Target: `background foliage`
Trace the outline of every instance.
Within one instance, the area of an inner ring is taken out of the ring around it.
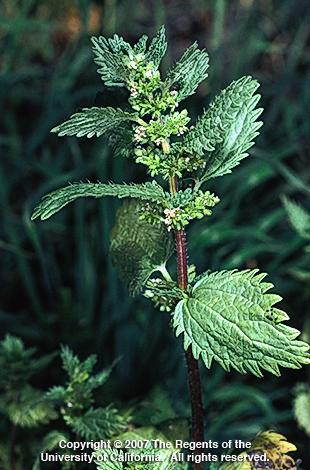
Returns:
[[[30,214],[41,195],[64,184],[82,179],[144,182],[144,171],[123,158],[112,159],[108,149],[101,139],[59,138],[48,131],[81,107],[119,105],[123,99],[104,90],[91,56],[89,38],[91,34],[119,34],[133,42],[143,33],[152,34],[162,23],[166,23],[170,45],[166,67],[180,55],[181,51],[195,40],[210,52],[210,77],[199,89],[199,93],[190,99],[192,116],[199,114],[219,90],[243,74],[252,74],[261,84],[264,127],[252,154],[234,173],[209,184],[221,198],[212,218],[194,224],[189,235],[193,262],[201,269],[208,265],[212,270],[256,267],[268,272],[280,295],[284,297],[283,306],[298,329],[304,328],[308,313],[310,285],[305,272],[305,239],[290,226],[281,198],[284,194],[309,209],[310,177],[308,158],[310,127],[306,112],[310,105],[308,26],[310,19],[310,7],[307,1],[271,0],[180,0],[154,1],[108,0],[95,3],[86,0],[68,1],[3,0],[0,15],[0,110],[0,215],[1,285],[0,321],[1,337],[7,332],[20,336],[27,346],[36,346],[41,354],[53,352],[62,344],[67,344],[83,358],[97,352],[101,369],[121,357],[105,389],[107,400],[126,405],[138,400],[148,401],[156,411],[164,393],[172,397],[179,415],[187,415],[187,390],[181,344],[176,344],[166,315],[154,312],[147,300],[130,298],[120,282],[108,256],[109,237],[119,203],[113,200],[79,201],[43,224],[30,222]],[[211,371],[203,370],[207,436],[214,439],[237,437],[250,439],[259,429],[275,427],[298,445],[305,468],[310,461],[308,436],[296,425],[292,411],[293,389],[296,383],[309,381],[309,370],[283,372],[283,377],[264,380],[232,374],[214,366]],[[42,372],[33,380],[41,390],[61,381],[60,358],[55,358],[49,367],[48,373]],[[9,423],[1,420],[1,434],[7,436]]]

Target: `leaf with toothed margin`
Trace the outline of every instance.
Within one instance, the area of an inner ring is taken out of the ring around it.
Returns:
[[[110,183],[106,184],[102,183],[75,183],[59,189],[55,190],[44,196],[39,204],[35,209],[30,220],[40,219],[44,221],[59,211],[68,204],[82,197],[87,197],[100,198],[106,196],[112,196],[120,198],[134,198],[151,201],[159,203],[163,200],[165,195],[162,187],[154,181],[140,184],[120,184]]]
[[[174,245],[171,235],[167,230],[163,224],[152,224],[141,218],[141,214],[145,207],[141,202],[136,199],[127,201],[118,210],[115,226],[112,230],[111,237],[110,252],[114,266],[118,269],[121,278],[128,287],[130,294],[134,296],[142,292],[145,285],[151,274],[158,270],[159,266],[164,265],[173,253]]]
[[[134,113],[130,113],[117,108],[107,107],[103,108],[95,107],[90,108],[84,108],[79,112],[72,115],[69,119],[51,130],[52,133],[56,133],[60,136],[68,136],[85,137],[90,138],[95,136],[99,137],[120,126],[129,121],[135,121],[137,117]]]
[[[94,60],[97,65],[99,65],[98,72],[100,74],[101,78],[106,86],[115,86],[120,87],[125,85],[129,77],[129,70],[126,64],[125,58],[127,57],[127,53],[132,50],[131,46],[122,38],[114,34],[114,37],[109,39],[102,36],[91,38],[93,52],[95,57]]]
[[[146,53],[146,61],[148,62],[152,62],[156,68],[158,68],[162,59],[165,54],[167,47],[167,43],[165,33],[165,28],[166,27],[162,26],[155,37],[153,38],[149,47]]]
[[[175,85],[179,93],[177,94],[178,101],[181,101],[194,93],[201,82],[205,80],[208,76],[209,60],[208,54],[203,48],[202,50],[198,48],[198,44],[195,42],[187,49],[173,68],[169,71],[165,80],[164,85],[167,89]]]
[[[279,366],[297,369],[310,362],[309,345],[304,342],[296,340],[301,332],[282,323],[289,318],[287,314],[273,306],[280,301],[281,297],[275,294],[267,293],[274,285],[263,281],[266,275],[256,270],[227,271],[207,273],[200,278],[193,287],[190,297],[179,302],[173,315],[173,322],[177,337],[183,333],[185,350],[191,345],[195,359],[201,358],[209,369],[214,358],[226,370],[235,369],[241,373],[250,372],[257,376],[262,377],[262,370],[266,370],[278,376],[280,375]]]
[[[245,76],[233,82],[216,96],[205,113],[201,116],[185,136],[181,145],[182,151],[192,154],[206,155],[205,160],[205,168],[201,171],[200,178],[201,182],[230,173],[232,169],[239,165],[241,161],[249,155],[248,151],[254,143],[255,138],[259,135],[259,130],[263,123],[257,120],[263,110],[256,107],[261,95],[256,93],[259,83],[250,76]]]

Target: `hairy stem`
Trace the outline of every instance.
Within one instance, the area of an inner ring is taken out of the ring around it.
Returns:
[[[194,357],[190,346],[185,353],[187,365],[189,390],[190,394],[192,418],[192,440],[196,442],[204,442],[204,427],[202,393],[199,366],[198,362]],[[175,233],[177,259],[178,279],[178,284],[181,289],[186,291],[188,287],[188,271],[187,254],[186,233],[184,229],[180,230],[176,230]],[[175,177],[170,179],[170,190],[172,194],[176,193],[178,189],[177,179]],[[203,463],[193,463],[193,470],[203,470]],[[200,450],[196,448],[195,453],[200,454]]]

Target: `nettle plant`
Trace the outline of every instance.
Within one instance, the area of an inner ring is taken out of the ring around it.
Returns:
[[[51,131],[61,136],[94,137],[106,136],[115,154],[128,157],[145,167],[152,180],[142,184],[80,183],[70,184],[45,196],[34,212],[32,218],[45,220],[79,197],[95,197],[112,196],[128,199],[119,211],[111,242],[111,254],[132,295],[142,293],[152,301],[159,310],[170,312],[175,336],[182,336],[186,354],[192,411],[192,439],[198,441],[204,441],[202,398],[198,362],[200,358],[209,369],[214,358],[226,371],[234,369],[241,373],[251,373],[261,378],[264,370],[280,376],[279,366],[296,369],[310,362],[309,345],[296,339],[300,331],[283,324],[290,317],[276,306],[282,297],[269,292],[273,285],[265,281],[266,274],[254,269],[213,272],[207,271],[197,276],[194,266],[189,266],[185,229],[193,221],[211,215],[214,206],[220,202],[219,197],[206,189],[209,180],[229,173],[246,157],[262,123],[257,120],[263,110],[256,107],[260,97],[257,81],[248,76],[235,80],[213,100],[209,107],[192,125],[187,108],[179,109],[180,103],[195,92],[200,83],[207,78],[209,63],[208,54],[194,43],[163,78],[158,67],[168,47],[163,26],[148,46],[148,38],[143,35],[133,47],[116,34],[113,38],[92,37],[92,43],[99,74],[107,87],[126,87],[129,92],[128,106],[123,109],[108,107],[85,108]],[[167,260],[176,253],[177,262],[177,279],[168,271]]]
[[[66,377],[63,384],[53,386],[47,391],[36,388],[32,384],[34,376],[43,371],[47,372],[47,368],[55,357],[55,353],[36,358],[36,348],[26,348],[21,339],[8,334],[0,343],[0,407],[1,423],[11,427],[10,433],[5,433],[2,437],[0,445],[0,469],[20,470],[29,467],[29,459],[36,455],[32,470],[39,470],[43,466],[40,462],[40,454],[52,451],[71,453],[70,449],[63,450],[59,445],[60,440],[93,440],[108,439],[120,435],[129,429],[131,418],[129,411],[125,410],[121,411],[111,403],[104,406],[99,403],[95,394],[100,389],[100,396],[104,395],[103,387],[110,378],[111,373],[116,362],[109,367],[94,374],[97,358],[94,354],[82,361],[66,346],[62,347],[60,353],[62,364]],[[48,424],[50,429],[44,436],[40,441],[35,431],[40,427],[45,433]],[[64,462],[61,466],[64,470],[75,467],[73,463]]]

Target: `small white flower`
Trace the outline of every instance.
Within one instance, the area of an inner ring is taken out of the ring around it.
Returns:
[[[130,68],[137,69],[137,63],[133,60],[129,61],[129,64],[128,64]]]
[[[146,290],[144,294],[144,296],[148,298],[152,298],[154,295],[152,291],[150,290]]]
[[[178,209],[176,208],[171,209],[167,208],[164,211],[165,215],[170,218],[174,218],[176,217],[176,213]]]

